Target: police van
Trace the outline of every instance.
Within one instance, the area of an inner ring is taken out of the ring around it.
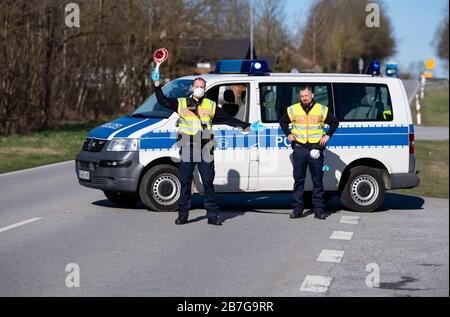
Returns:
[[[313,87],[316,101],[330,109],[340,121],[339,127],[328,143],[324,155],[324,164],[328,168],[324,174],[324,187],[327,192],[339,194],[342,204],[350,210],[365,212],[375,211],[382,204],[386,190],[417,187],[420,183],[415,168],[414,143],[414,128],[407,96],[402,81],[396,78],[369,75],[316,73],[271,73],[264,60],[245,60],[241,61],[217,61],[215,72],[201,76],[207,81],[206,97],[214,101],[230,115],[246,122],[260,121],[264,129],[247,132],[241,129],[222,125],[213,125],[215,146],[214,157],[216,174],[214,183],[216,192],[229,193],[283,191],[291,191],[293,186],[292,147],[277,122],[287,107],[298,102],[300,87],[307,84]],[[166,211],[176,210],[180,194],[180,182],[178,178],[179,151],[177,147],[177,127],[178,115],[157,103],[156,96],[152,95],[132,113],[102,125],[90,131],[76,159],[76,174],[81,185],[102,190],[108,199],[117,205],[131,206],[141,201],[149,210]],[[186,97],[191,94],[190,87],[196,76],[188,76],[174,80],[163,87],[164,94],[169,97]],[[197,169],[194,174],[193,193],[203,193],[201,181]],[[306,176],[305,191],[312,191],[311,177]]]

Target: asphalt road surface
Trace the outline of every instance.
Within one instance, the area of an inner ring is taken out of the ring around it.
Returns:
[[[424,126],[420,126],[416,125],[414,126],[415,138],[417,140],[448,140],[449,138],[449,128],[447,127],[440,127]]]
[[[189,224],[182,226],[173,225],[177,213],[152,212],[139,205],[134,209],[115,208],[105,199],[102,192],[81,187],[75,178],[73,162],[0,175],[0,296],[290,296],[449,296],[449,199],[432,199],[389,193],[380,211],[368,214],[344,211],[335,198],[328,205],[331,213],[325,221],[314,219],[312,215],[299,219],[289,220],[291,198],[288,193],[267,194],[218,195],[225,221],[222,227],[207,225],[200,196],[195,196]]]
[[[416,95],[420,88],[420,81],[415,79],[410,79],[406,80],[402,80],[404,86],[408,97],[409,103],[411,103]]]

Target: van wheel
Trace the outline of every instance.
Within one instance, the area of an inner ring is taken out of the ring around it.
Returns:
[[[177,210],[181,191],[181,184],[178,175],[178,168],[171,165],[164,164],[162,165],[158,165],[148,170],[142,179],[139,190],[140,197],[143,203],[148,209],[156,211],[173,211]]]
[[[346,183],[341,195],[341,203],[347,208],[354,211],[363,212],[372,212],[380,207],[384,200],[385,188],[383,180],[380,174],[374,169],[367,167],[357,167],[352,169]]]
[[[118,206],[131,207],[135,206],[140,200],[139,196],[131,194],[119,192],[104,191],[105,196],[112,202],[116,205]]]

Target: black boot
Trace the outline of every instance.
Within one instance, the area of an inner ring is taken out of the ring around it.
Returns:
[[[180,216],[175,220],[175,224],[177,225],[181,225],[189,223],[188,222],[188,217],[186,216]]]
[[[223,221],[217,216],[213,216],[213,217],[208,218],[208,224],[215,225],[219,226],[222,225]]]
[[[315,213],[315,214],[314,218],[322,220],[325,220],[327,218],[325,214],[322,212],[320,213]]]
[[[298,218],[302,218],[303,216],[303,211],[295,211],[295,210],[290,214],[290,218],[293,219]]]

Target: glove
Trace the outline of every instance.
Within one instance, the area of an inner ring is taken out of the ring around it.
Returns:
[[[153,81],[159,81],[160,79],[160,74],[159,70],[156,70],[156,69],[152,72],[152,76],[151,77]]]
[[[263,124],[262,125],[258,119],[257,121],[253,122],[250,127],[251,132],[252,131],[256,131],[261,132],[265,130],[265,128]]]

